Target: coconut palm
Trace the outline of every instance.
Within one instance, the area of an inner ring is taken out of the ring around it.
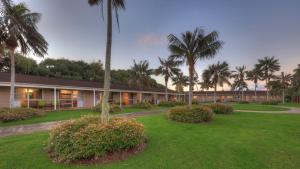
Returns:
[[[261,81],[261,73],[259,69],[260,68],[254,67],[254,69],[250,71],[247,71],[246,73],[247,77],[246,80],[248,80],[253,81],[254,85],[255,101],[257,101],[257,86],[258,86],[257,84],[260,79]]]
[[[283,72],[281,72],[281,76],[278,77],[279,81],[280,80],[282,91],[282,102],[284,105],[285,101],[285,91],[288,87],[289,86],[291,85],[292,77],[292,75],[290,74],[286,74]]]
[[[38,32],[37,28],[37,24],[42,16],[38,13],[32,12],[30,10],[24,3],[14,4],[9,0],[1,0],[1,6],[2,4],[1,13],[0,23],[1,31],[1,38],[0,36],[1,41],[5,46],[8,51],[8,55],[10,59],[11,65],[10,71],[11,71],[10,101],[10,108],[14,107],[15,80],[15,52],[16,48],[20,48],[21,51],[24,55],[31,51],[38,56],[43,57],[47,52],[47,48],[48,44],[42,35]]]
[[[111,79],[110,73],[111,69],[111,58],[112,38],[112,14],[114,9],[115,13],[115,14],[118,26],[119,26],[118,10],[125,9],[125,0],[107,0],[107,37],[106,46],[105,67],[104,88],[104,90],[102,102],[102,108],[101,119],[104,123],[108,122],[109,118],[109,94]],[[88,3],[92,6],[96,5],[100,6],[101,9],[103,13],[103,10],[104,0],[88,0]]]
[[[155,70],[155,74],[158,75],[162,75],[164,77],[165,83],[165,100],[168,101],[168,83],[169,79],[173,77],[174,75],[179,73],[180,71],[181,70],[177,67],[182,63],[180,61],[174,60],[175,59],[168,57],[170,58],[166,59],[159,58],[160,64],[160,66]]]
[[[179,93],[184,91],[184,87],[188,85],[189,78],[186,76],[184,76],[182,72],[180,72],[176,74],[172,78],[173,83],[171,84],[175,86],[175,90]]]
[[[193,83],[195,72],[195,66],[198,60],[205,59],[213,58],[217,53],[222,46],[223,42],[218,39],[218,33],[215,31],[205,34],[204,29],[196,28],[193,32],[189,31],[182,33],[180,39],[171,33],[168,37],[169,43],[169,50],[172,52],[171,57],[174,58],[179,59],[183,62],[186,62],[189,68],[189,105],[192,106],[192,100],[194,81]]]
[[[296,93],[300,92],[300,64],[298,64],[298,66],[295,70],[294,68],[294,73],[292,79],[292,85]]]
[[[133,61],[134,65],[131,68],[131,75],[130,84],[131,84],[135,85],[141,89],[145,87],[150,87],[151,79],[151,75],[153,74],[153,70],[149,68],[149,62],[147,60],[143,60],[137,63],[134,59]]]
[[[262,79],[266,81],[267,96],[267,100],[269,100],[269,89],[268,84],[273,77],[274,79],[274,72],[279,71],[280,69],[280,64],[278,59],[274,59],[276,58],[274,56],[270,57],[267,56],[262,59],[260,59],[258,60],[258,64],[256,64],[256,67],[258,67],[262,74]]]
[[[246,66],[242,65],[244,66],[236,67],[236,70],[234,70],[232,76],[230,77],[234,78],[234,81],[231,87],[232,87],[232,90],[237,90],[242,92],[242,100],[244,100],[244,92],[245,88],[247,91],[248,87],[248,86],[245,80],[246,80]]]
[[[213,64],[208,67],[208,68],[204,70],[202,75],[203,83],[205,83],[207,86],[215,88],[214,89],[214,103],[216,103],[216,95],[217,87],[218,85],[222,87],[223,87],[224,84],[226,84],[230,85],[230,81],[229,80],[231,76],[231,71],[229,70],[229,66],[227,62],[218,62],[217,64]]]

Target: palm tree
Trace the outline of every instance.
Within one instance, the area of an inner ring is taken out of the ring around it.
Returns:
[[[174,85],[177,92],[179,93],[184,91],[184,87],[188,85],[189,78],[186,76],[184,76],[182,72],[178,72],[180,73],[174,74],[176,75],[172,77],[172,81],[173,81],[172,85]]]
[[[206,69],[204,70],[202,75],[203,83],[210,87],[213,87],[214,89],[214,103],[216,103],[216,95],[217,87],[219,84],[222,88],[224,84],[224,83],[230,85],[229,78],[230,80],[231,75],[231,71],[229,70],[229,66],[227,62],[221,62],[223,63],[217,62],[219,63],[211,65]]]
[[[110,110],[109,103],[109,94],[111,79],[110,73],[111,69],[111,58],[112,38],[112,10],[114,9],[117,22],[118,26],[119,26],[118,10],[123,9],[125,9],[125,0],[107,0],[107,37],[106,46],[105,67],[104,88],[104,90],[102,102],[102,106],[101,121],[105,123],[107,123],[109,119],[109,108]],[[104,0],[88,0],[88,3],[92,6],[96,5],[100,6],[101,9],[103,13],[103,10]]]
[[[300,91],[300,65],[299,63],[297,68],[293,70],[294,72],[292,79],[292,85],[296,93],[299,93]]]
[[[256,65],[262,73],[262,79],[266,81],[267,96],[267,100],[269,100],[269,89],[268,84],[273,77],[274,79],[274,72],[281,70],[280,69],[280,64],[278,59],[274,59],[276,58],[274,56],[270,57],[267,56],[262,59],[260,59],[258,60],[258,64]]]
[[[1,30],[1,42],[3,42],[7,50],[8,48],[8,54],[10,58],[11,66],[11,75],[10,98],[10,108],[14,107],[15,80],[15,50],[19,47],[22,53],[25,54],[29,52],[29,51],[33,51],[37,56],[43,57],[47,52],[47,48],[48,44],[42,35],[38,32],[37,28],[37,24],[42,16],[39,13],[31,12],[24,3],[14,4],[9,0],[1,0],[2,5],[1,14],[0,24]]]
[[[166,59],[159,58],[160,64],[160,66],[155,70],[155,74],[164,76],[165,84],[165,100],[168,101],[168,83],[169,79],[173,77],[174,75],[179,73],[180,69],[178,69],[178,67],[181,63],[180,61],[174,60],[175,59],[168,57],[170,58]]]
[[[254,82],[254,89],[255,97],[255,101],[257,101],[257,89],[258,85],[257,84],[260,79],[261,81],[261,73],[259,69],[260,68],[254,67],[254,69],[250,71],[247,71],[246,73],[247,77],[246,80],[249,80]]]
[[[133,61],[134,65],[131,68],[131,76],[132,76],[130,80],[130,84],[134,84],[135,85],[141,89],[145,87],[150,87],[151,79],[151,75],[153,74],[153,70],[149,68],[149,62],[147,60],[143,60],[138,63],[134,60]]]
[[[189,68],[189,104],[191,107],[192,103],[192,99],[194,82],[192,81],[194,80],[195,68],[196,62],[201,59],[206,59],[213,58],[217,53],[222,46],[223,42],[219,40],[218,39],[218,33],[215,31],[208,33],[210,34],[205,34],[204,30],[199,28],[196,28],[193,32],[189,31],[187,31],[181,34],[181,39],[172,34],[171,33],[168,37],[169,43],[169,50],[170,50],[172,54],[171,55],[172,58],[180,59],[182,62],[186,62],[186,66],[187,64]]]
[[[292,75],[290,74],[284,74],[284,72],[281,72],[281,76],[278,77],[279,81],[280,80],[282,91],[282,102],[284,105],[285,101],[285,89],[289,86],[290,86],[292,78]]]
[[[232,85],[232,90],[238,90],[239,92],[242,91],[242,100],[244,100],[244,92],[245,88],[247,91],[248,87],[248,86],[245,80],[246,74],[246,66],[242,65],[244,66],[238,67],[237,66],[235,71],[233,71],[232,78],[234,78],[234,81]]]

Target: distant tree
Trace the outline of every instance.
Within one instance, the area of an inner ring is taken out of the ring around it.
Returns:
[[[293,95],[298,95],[296,94],[300,95],[300,65],[299,63],[297,68],[293,70],[294,73],[292,79],[292,87]]]
[[[259,80],[261,80],[262,73],[259,69],[258,67],[253,67],[255,68],[250,71],[248,71],[246,72],[247,76],[246,80],[248,80],[253,81],[254,85],[255,99],[256,102],[257,100],[257,89],[258,85],[257,85]]]
[[[268,83],[269,83],[271,79],[275,77],[274,74],[275,72],[280,70],[280,64],[278,59],[274,59],[276,58],[274,56],[270,57],[267,56],[262,59],[260,59],[258,60],[258,64],[256,66],[258,67],[262,74],[262,79],[266,81],[267,96],[267,100],[269,100],[269,87]]]
[[[214,89],[214,103],[216,103],[216,95],[217,87],[218,85],[222,87],[223,87],[224,84],[226,84],[230,85],[230,81],[229,80],[231,76],[231,71],[229,70],[229,66],[227,62],[218,62],[217,64],[213,64],[203,71],[202,78],[204,83],[210,87],[213,87]]]
[[[0,18],[1,38],[0,36],[1,41],[5,46],[8,50],[8,54],[11,62],[11,75],[10,98],[10,108],[14,107],[15,80],[15,51],[18,47],[24,55],[31,51],[37,55],[43,57],[47,52],[47,48],[48,44],[42,35],[38,32],[37,28],[37,24],[42,16],[39,13],[31,12],[24,3],[14,4],[9,0],[1,0],[1,7],[2,5]]]
[[[160,64],[160,66],[155,70],[155,74],[158,75],[162,75],[164,77],[165,83],[165,100],[168,101],[168,82],[170,78],[174,77],[174,75],[179,73],[180,71],[181,70],[177,67],[182,63],[180,61],[174,60],[175,59],[168,57],[170,58],[166,59],[159,58]]]
[[[168,35],[169,45],[169,49],[171,52],[171,58],[179,59],[187,64],[189,68],[189,104],[191,107],[192,103],[193,89],[194,84],[195,66],[197,61],[203,59],[209,59],[214,57],[222,46],[223,42],[218,39],[218,33],[215,31],[205,34],[204,29],[196,28],[193,32],[187,31],[181,34],[181,39],[172,34]]]
[[[290,74],[286,74],[283,72],[281,72],[281,76],[278,76],[278,80],[280,81],[282,93],[282,103],[285,104],[285,91],[291,84],[292,79],[292,75]]]
[[[232,85],[231,86],[232,90],[238,90],[236,91],[242,92],[242,100],[244,100],[244,90],[247,90],[248,88],[248,84],[246,82],[246,66],[242,65],[244,66],[238,67],[235,68],[237,69],[233,71],[233,73],[231,77],[234,78],[234,81]]]
[[[177,92],[183,92],[184,90],[183,88],[188,85],[188,80],[189,82],[188,76],[184,76],[182,72],[178,72],[180,73],[174,74],[176,75],[172,77],[173,84],[172,82],[173,86],[174,85]]]
[[[143,60],[137,63],[134,59],[133,61],[134,65],[131,68],[131,73],[130,84],[131,84],[135,85],[141,89],[145,87],[150,87],[151,85],[151,75],[153,74],[153,70],[149,68],[149,62],[145,60]]]

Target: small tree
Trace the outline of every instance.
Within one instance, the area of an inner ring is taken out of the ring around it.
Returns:
[[[229,66],[227,62],[219,62],[216,64],[210,65],[208,68],[203,71],[202,78],[204,82],[203,83],[210,87],[213,87],[214,89],[214,103],[216,103],[216,95],[217,87],[218,85],[222,87],[223,87],[223,84],[227,84],[229,85],[231,84],[229,80],[231,76],[231,71],[229,70]]]
[[[288,87],[289,86],[291,85],[292,75],[290,74],[284,74],[284,72],[281,72],[281,76],[278,77],[280,81],[281,85],[282,93],[282,103],[285,104],[285,91]]]
[[[248,89],[248,85],[245,80],[246,80],[246,66],[242,66],[240,67],[236,67],[236,69],[237,70],[233,71],[232,78],[234,78],[234,81],[232,85],[232,90],[237,90],[242,92],[242,100],[244,100],[244,92],[245,88],[246,90]]]
[[[248,80],[253,81],[254,85],[255,101],[257,101],[257,89],[258,85],[257,85],[259,80],[261,80],[261,74],[262,74],[258,67],[254,67],[254,69],[250,71],[248,71],[246,72],[247,76],[246,80]]]
[[[180,61],[174,60],[175,59],[169,57],[169,58],[165,60],[161,58],[159,58],[160,64],[160,66],[155,70],[155,74],[158,75],[162,75],[164,77],[165,83],[165,100],[168,101],[168,82],[170,78],[174,77],[174,75],[179,73],[180,72],[180,68],[179,70],[178,67],[181,63]]]

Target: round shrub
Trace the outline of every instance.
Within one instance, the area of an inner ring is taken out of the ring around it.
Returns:
[[[129,106],[133,108],[144,109],[151,109],[153,106],[148,102],[140,102],[142,103],[139,103]]]
[[[113,104],[111,104],[110,107],[110,113],[114,113],[121,112],[123,111],[121,107],[120,109],[120,106]],[[100,102],[99,104],[98,104],[91,109],[93,112],[102,112],[102,106]]]
[[[67,163],[74,162],[78,160],[95,160],[108,154],[122,151],[137,147],[145,143],[146,139],[144,128],[143,124],[140,123],[133,119],[121,118],[115,118],[111,119],[108,123],[101,123],[100,118],[93,116],[88,116],[75,120],[71,120],[64,123],[54,128],[50,133],[50,137],[48,143],[48,152],[55,162],[62,162]]]
[[[212,120],[214,115],[211,109],[211,108],[204,106],[196,105],[191,106],[193,107],[185,106],[175,107],[171,109],[168,113],[168,118],[175,121],[189,123],[195,123],[208,122]]]
[[[1,108],[0,111],[0,121],[5,122],[15,121],[28,119],[31,118],[44,115],[44,114],[41,110],[29,108],[11,108],[13,109],[5,108]]]
[[[212,109],[214,113],[219,114],[229,114],[233,113],[233,107],[231,105],[216,103],[212,104],[208,104],[207,106],[211,108]]]

